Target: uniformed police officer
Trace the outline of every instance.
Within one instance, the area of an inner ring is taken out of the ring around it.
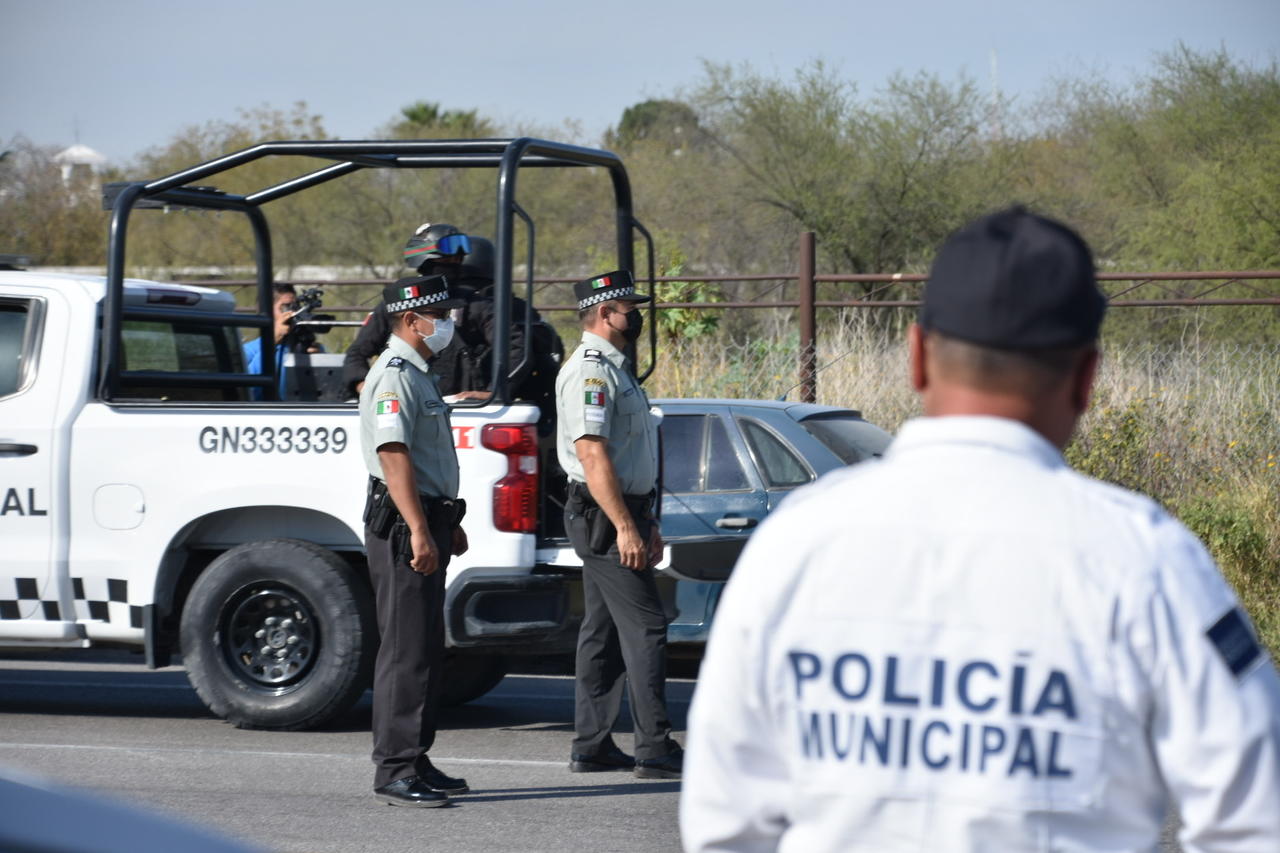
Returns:
[[[689,719],[689,767],[683,783],[679,822],[686,851],[1155,850],[1169,805],[1180,813],[1182,850],[1273,851],[1280,849],[1280,679],[1233,594],[1198,541],[1154,502],[1071,471],[1060,454],[1088,403],[1099,355],[1096,342],[1105,304],[1087,247],[1074,231],[1014,207],[977,220],[950,237],[934,261],[918,322],[909,337],[911,376],[926,415],[904,425],[884,459],[836,472],[788,498],[749,541],[718,608]]]
[[[446,568],[452,555],[465,553],[468,541],[459,523],[463,508],[458,500],[459,474],[448,410],[428,369],[427,358],[448,344],[453,331],[448,312],[463,302],[450,293],[445,276],[403,278],[383,289],[383,305],[392,324],[388,345],[367,374],[359,402],[362,453],[370,475],[365,540],[381,638],[374,676],[373,731],[374,790],[378,798],[392,805],[445,806],[449,794],[467,792],[466,781],[446,775],[433,766],[427,754],[434,740],[444,642],[443,607]]]
[[[583,563],[584,613],[576,652],[575,735],[571,751],[570,771],[585,772],[633,769],[641,778],[680,778],[683,751],[671,737],[665,698],[665,650],[667,623],[652,569],[662,553],[662,538],[654,514],[658,468],[656,419],[623,351],[638,339],[644,319],[637,305],[652,298],[637,293],[629,271],[615,271],[574,285],[583,333],[581,344],[566,361],[557,376],[557,455],[570,483],[564,521],[570,541]],[[635,735],[635,758],[621,752],[610,733],[619,713],[624,683],[628,683]]]
[[[405,244],[402,253],[406,266],[417,271],[420,276],[446,275],[456,290],[459,281],[477,273],[464,267],[464,261],[472,252],[473,248],[470,237],[451,224],[427,222],[418,227]],[[369,370],[371,360],[383,351],[391,330],[391,321],[381,303],[370,313],[346,352],[343,365],[343,382],[350,393],[359,395]]]

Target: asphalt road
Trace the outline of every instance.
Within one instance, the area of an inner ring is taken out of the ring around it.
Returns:
[[[451,853],[501,853],[505,851],[678,851],[678,781],[639,780],[626,773],[570,774],[566,768],[572,728],[572,679],[561,675],[511,675],[482,700],[444,711],[432,759],[443,771],[467,778],[473,792],[440,809],[391,808],[371,795],[369,694],[336,724],[319,731],[288,733],[239,730],[213,717],[199,701],[179,666],[148,672],[132,653],[103,651],[26,654],[0,651],[0,765],[201,825],[265,850],[295,853],[346,853],[442,850]],[[667,684],[671,718],[681,741],[694,681],[675,678]],[[1161,853],[1178,852],[1172,819],[1164,828]],[[622,735],[618,744],[630,750],[630,734]]]
[[[58,655],[0,653],[0,765],[195,822],[266,850],[346,853],[442,850],[454,853],[509,851],[678,851],[676,816],[679,782],[639,780],[626,773],[569,774],[567,764],[572,727],[572,679],[563,676],[511,675],[491,694],[464,707],[445,710],[432,758],[443,771],[467,778],[473,792],[444,809],[391,808],[375,800],[371,792],[369,695],[338,723],[320,731],[289,733],[239,730],[209,715],[178,666],[149,672],[128,653],[81,651]],[[672,679],[668,687],[669,709],[681,740],[693,681]],[[628,733],[618,743],[630,750]]]

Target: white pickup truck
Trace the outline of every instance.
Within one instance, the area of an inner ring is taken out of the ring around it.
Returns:
[[[58,647],[113,643],[144,647],[161,660],[180,632],[185,664],[200,695],[215,712],[239,723],[266,726],[310,725],[344,707],[363,689],[372,646],[362,550],[363,471],[356,410],[351,406],[233,404],[174,389],[126,389],[136,399],[108,404],[94,398],[94,368],[104,286],[102,279],[6,271],[0,277],[0,643]],[[564,615],[538,604],[567,604],[562,589],[530,574],[536,562],[533,512],[537,490],[535,406],[517,404],[456,411],[453,420],[473,547],[450,567],[450,637],[457,645],[546,632],[565,625]],[[231,327],[201,325],[200,313],[232,311],[233,298],[222,291],[127,281],[126,305],[181,299],[190,303],[189,322],[126,322],[122,339],[125,368],[206,371],[240,351]],[[480,658],[471,658],[450,677],[457,699],[492,676]],[[486,621],[487,609],[511,614],[499,624]],[[552,566],[562,553],[554,547],[539,555]]]
[[[220,290],[124,279],[123,228],[131,208],[149,199],[235,209],[246,199],[186,185],[187,174],[129,187],[116,197],[107,278],[0,271],[0,647],[69,648],[111,644],[144,649],[149,666],[164,665],[179,651],[194,687],[212,711],[239,726],[290,729],[316,726],[351,706],[367,686],[377,638],[361,535],[365,479],[355,405],[275,401],[272,358],[261,374],[245,374],[240,339],[244,327],[268,328],[269,264],[259,276],[261,314],[235,314],[233,296]],[[494,395],[487,405],[455,409],[452,420],[471,548],[448,568],[446,701],[465,701],[487,692],[502,676],[504,655],[571,650],[581,598],[579,562],[564,542],[538,526],[548,517],[545,476],[539,470],[535,405],[504,400],[498,352]],[[740,545],[691,541],[668,550],[666,575],[699,581],[725,576]],[[379,143],[266,143],[241,155],[269,146],[320,147],[326,158],[362,162]],[[577,156],[568,146],[518,140],[489,145],[494,163],[514,145]],[[506,288],[510,287],[510,215],[497,240]],[[432,143],[393,143],[421,158]]]

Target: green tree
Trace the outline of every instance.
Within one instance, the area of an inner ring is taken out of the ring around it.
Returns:
[[[1055,114],[1029,146],[1034,186],[1049,208],[1080,226],[1096,250],[1103,269],[1162,270],[1268,269],[1280,266],[1280,73],[1275,64],[1255,69],[1231,58],[1225,51],[1197,53],[1182,45],[1156,59],[1151,72],[1131,88],[1119,89],[1097,80],[1065,83],[1049,104]],[[1113,311],[1107,333],[1145,341],[1172,342],[1189,337],[1250,341],[1280,335],[1280,311],[1252,307],[1174,311],[1167,309]],[[1206,291],[1205,282],[1189,281],[1147,288],[1137,295],[1187,298]],[[1257,295],[1253,286],[1239,284],[1214,290],[1214,297]]]
[[[843,272],[901,271],[923,265],[940,239],[969,216],[1007,198],[1014,183],[1000,142],[984,139],[981,131],[990,125],[989,104],[970,81],[947,85],[931,75],[894,76],[881,94],[868,102],[858,99],[855,84],[841,79],[820,62],[797,72],[791,81],[763,77],[748,69],[736,72],[725,66],[710,66],[696,101],[704,111],[703,126],[744,170],[747,180],[741,188],[745,200],[782,210],[803,230],[813,230],[831,269]]]
[[[668,153],[685,151],[704,145],[705,141],[697,114],[692,107],[681,101],[661,99],[650,99],[625,109],[616,131],[611,129],[605,133],[605,145],[628,153],[640,144],[655,144]]]
[[[237,278],[247,275],[253,264],[253,235],[245,217],[238,214],[190,210],[158,211],[142,210],[131,218],[128,257],[132,273],[145,276],[202,275]],[[170,142],[148,149],[126,170],[131,179],[149,181],[267,140],[326,139],[322,119],[300,102],[287,111],[263,107],[241,111],[237,121],[214,121],[181,129]],[[328,262],[331,258],[326,240],[327,200],[334,197],[332,188],[307,193],[304,201],[292,196],[270,203],[263,208],[271,225],[277,276],[287,277],[297,265]],[[271,186],[320,167],[301,164],[297,158],[261,158],[212,178],[219,190],[241,194]]]
[[[0,161],[0,252],[28,256],[38,265],[96,265],[104,262],[107,219],[102,207],[98,178],[113,179],[110,171],[96,177],[88,174],[73,174],[65,177],[55,158],[58,148],[35,145],[21,136],[3,146],[4,156]]]
[[[401,108],[401,119],[391,124],[391,135],[395,138],[405,139],[468,138],[483,138],[495,135],[495,126],[487,118],[480,116],[477,110],[443,110],[438,103],[420,100]]]
[[[658,326],[666,344],[713,334],[719,329],[722,312],[677,307],[662,310],[658,315]],[[719,288],[711,282],[691,280],[657,282],[654,297],[659,303],[718,302],[725,300]],[[677,278],[685,274],[685,257],[678,248],[668,252],[659,265],[658,276]]]

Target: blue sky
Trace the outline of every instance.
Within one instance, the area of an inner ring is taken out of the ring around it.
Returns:
[[[70,145],[77,137],[119,165],[191,124],[236,119],[238,109],[267,105],[281,109],[304,100],[332,135],[365,139],[416,99],[479,112],[507,124],[536,125],[561,138],[565,120],[577,122],[585,142],[595,142],[628,106],[647,98],[672,96],[701,79],[703,61],[751,64],[757,71],[785,74],[817,58],[826,61],[866,93],[873,93],[893,71],[928,71],[952,81],[964,72],[985,88],[990,84],[990,52],[996,51],[1001,91],[1029,100],[1053,78],[1091,73],[1126,82],[1180,40],[1199,51],[1224,47],[1240,60],[1260,66],[1280,57],[1280,0],[1054,0],[990,0],[986,2],[819,0],[704,2],[697,0],[543,0],[482,0],[453,4],[320,0],[0,0],[0,146],[20,133],[38,144]]]

